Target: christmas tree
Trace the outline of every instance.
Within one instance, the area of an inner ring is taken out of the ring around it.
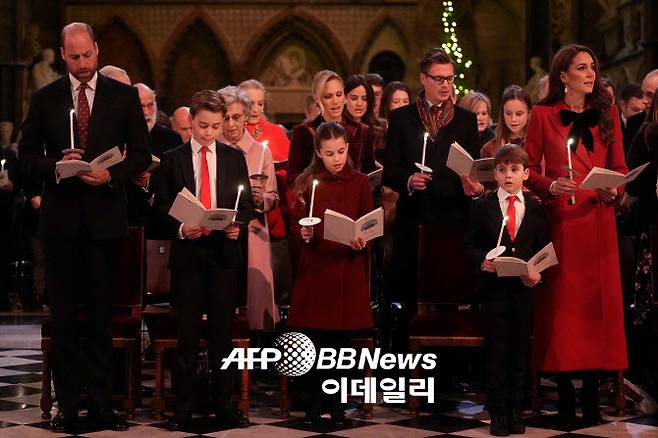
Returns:
[[[460,46],[456,31],[457,24],[454,20],[454,7],[452,1],[448,0],[443,2],[443,7],[442,19],[444,34],[444,41],[441,46],[455,61],[455,86],[457,95],[463,95],[470,91],[466,85],[465,79],[469,69],[472,65],[472,61],[464,56],[462,49]]]

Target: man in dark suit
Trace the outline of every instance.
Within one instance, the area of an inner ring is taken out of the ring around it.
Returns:
[[[633,138],[631,137],[632,133],[627,128],[627,121],[633,116],[645,110],[644,99],[644,94],[640,84],[633,82],[627,84],[621,89],[619,102],[621,126],[622,130],[625,155],[627,154],[631,145]]]
[[[3,147],[0,145],[0,159],[2,166],[0,173],[0,241],[3,242],[0,246],[0,311],[10,311],[9,294],[11,283],[9,265],[12,258],[12,250],[14,246],[12,243],[12,219],[14,215],[15,199],[15,194],[18,188],[18,173],[16,153],[7,145]]]
[[[169,423],[170,430],[187,429],[194,401],[196,362],[201,334],[202,313],[208,313],[209,359],[211,370],[213,406],[217,421],[223,426],[234,427],[244,426],[248,423],[235,413],[230,404],[231,386],[231,372],[220,369],[221,359],[229,354],[231,347],[231,324],[238,297],[238,273],[242,258],[238,240],[241,230],[237,224],[247,224],[253,215],[253,205],[246,162],[241,152],[216,141],[226,112],[226,102],[216,91],[205,90],[195,94],[191,101],[192,137],[190,141],[165,154],[163,159],[156,203],[164,214],[168,212],[179,192],[185,187],[200,200],[206,208],[234,208],[239,185],[243,186],[235,222],[223,231],[207,231],[199,227],[181,223],[170,216],[168,229],[172,243],[170,259],[171,287],[178,319],[178,353],[173,384],[176,397],[176,413]]]
[[[168,238],[162,216],[153,205],[153,197],[157,190],[159,169],[157,168],[150,172],[144,172],[133,180],[134,184],[128,186],[129,224],[144,225],[146,238],[163,240]],[[143,83],[133,85],[138,91],[143,113],[149,131],[148,141],[152,154],[161,159],[164,153],[182,144],[183,141],[179,134],[166,127],[156,123],[157,106],[156,95],[152,89]]]
[[[496,247],[504,215],[508,218],[501,242],[506,248],[502,256],[515,257],[527,261],[547,244],[547,231],[543,212],[537,202],[527,193],[522,192],[523,183],[529,176],[527,153],[517,146],[505,145],[495,154],[496,178],[499,188],[485,197],[473,202],[465,240],[466,252],[473,265],[480,267],[479,289],[482,306],[483,331],[485,338],[485,356],[487,407],[491,417],[491,434],[495,436],[524,433],[525,429],[522,419],[522,404],[525,393],[530,352],[530,338],[532,331],[533,305],[533,295],[528,289],[534,287],[542,277],[539,273],[518,277],[498,277],[493,260],[486,259],[487,252]]]
[[[102,427],[123,430],[127,428],[126,422],[118,418],[111,408],[112,361],[110,324],[120,240],[127,232],[125,186],[150,163],[146,126],[141,113],[136,89],[97,74],[98,47],[91,27],[84,23],[71,23],[63,28],[61,54],[69,72],[67,76],[35,92],[24,125],[19,150],[28,174],[44,181],[39,229],[40,237],[44,238],[48,288],[53,322],[52,348],[51,359],[55,388],[60,411],[51,424],[54,431],[71,433],[76,430],[80,390],[85,386],[91,400],[90,417]],[[78,159],[89,161],[115,146],[127,150],[124,161],[111,167],[56,181],[56,163],[61,160]],[[62,150],[70,147],[69,112],[74,107],[76,112],[75,146],[85,152],[63,154]],[[84,330],[78,330],[77,307],[82,306],[86,314]],[[79,345],[79,337],[84,335],[84,345]]]
[[[633,153],[632,149],[632,143],[646,118],[646,112],[649,108],[653,99],[655,93],[658,88],[658,69],[655,69],[646,74],[642,82],[642,86],[644,110],[628,118],[625,125],[624,139],[628,138],[631,143],[627,152],[627,162]]]
[[[418,226],[422,224],[443,224],[447,235],[453,236],[462,232],[467,215],[471,196],[483,194],[484,188],[480,183],[461,177],[445,166],[451,143],[457,142],[475,158],[479,157],[477,126],[475,114],[454,105],[451,98],[455,76],[453,61],[442,49],[430,49],[421,61],[420,80],[424,88],[416,102],[393,111],[390,116],[386,142],[383,183],[400,194],[397,204],[394,262],[398,276],[395,289],[408,310],[410,318],[416,314],[416,286],[418,239]],[[421,173],[414,163],[422,163],[424,133],[428,133],[425,165],[433,169],[433,174]]]

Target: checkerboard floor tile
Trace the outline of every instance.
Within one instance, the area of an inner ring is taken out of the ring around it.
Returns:
[[[143,367],[142,406],[136,410],[134,419],[130,420],[130,430],[122,433],[94,429],[81,417],[80,436],[101,438],[114,436],[123,438],[168,437],[174,438],[199,437],[235,438],[250,437],[277,438],[336,437],[357,438],[428,438],[432,437],[489,438],[488,414],[482,403],[482,395],[455,396],[441,395],[433,405],[427,405],[418,417],[412,418],[405,407],[390,405],[375,405],[373,411],[374,419],[362,420],[357,403],[351,402],[346,413],[349,420],[341,427],[334,426],[326,415],[319,425],[309,426],[303,423],[303,405],[293,405],[290,419],[284,420],[279,419],[278,390],[272,382],[260,383],[257,375],[252,388],[249,428],[224,430],[217,426],[212,417],[194,417],[188,430],[173,433],[166,429],[166,423],[156,421],[151,408],[154,382],[153,362],[146,362]],[[41,382],[41,351],[26,349],[0,349],[0,438],[11,437],[30,438],[67,436],[50,432],[48,421],[44,420],[39,406]],[[623,417],[604,415],[605,423],[594,427],[578,424],[566,431],[558,422],[554,412],[547,411],[538,416],[526,417],[527,430],[525,438],[538,438],[559,437],[564,438],[621,437],[658,438],[658,415],[644,416],[629,414]],[[167,386],[171,379],[167,373]],[[51,412],[54,416],[56,405]]]

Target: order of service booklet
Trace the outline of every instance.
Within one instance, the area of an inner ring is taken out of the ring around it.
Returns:
[[[82,172],[90,172],[99,169],[107,169],[112,166],[121,162],[125,159],[123,157],[117,145],[115,147],[101,154],[89,163],[81,160],[63,160],[56,163],[56,170],[57,180],[59,180],[75,176]]]
[[[468,152],[456,142],[452,142],[446,163],[447,167],[451,169],[461,176],[467,176],[474,180],[482,182],[494,181],[494,158],[483,158],[474,160]]]
[[[526,262],[521,259],[513,257],[498,257],[493,260],[498,277],[511,277],[539,273],[552,266],[558,264],[558,260],[552,242],[544,247],[534,256]]]
[[[594,167],[580,184],[579,189],[593,190],[609,188],[615,188],[634,180],[650,163],[648,162],[630,171],[625,175],[621,173],[607,169],[598,167]]]
[[[324,221],[324,238],[333,241],[344,244],[349,246],[351,241],[355,240],[361,236],[366,242],[383,235],[384,219],[384,210],[380,207],[363,216],[355,221],[344,215],[329,209],[325,210]]]
[[[168,214],[185,224],[191,226],[199,226],[209,230],[223,230],[234,221],[237,211],[232,209],[224,209],[220,208],[212,209],[206,209],[203,205],[187,188],[183,188],[176,198]]]

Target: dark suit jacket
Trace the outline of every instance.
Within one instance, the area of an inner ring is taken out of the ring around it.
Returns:
[[[127,231],[125,184],[148,167],[151,160],[147,140],[147,130],[136,89],[99,74],[89,125],[87,148],[82,158],[86,161],[91,161],[102,153],[116,146],[126,151],[125,161],[109,168],[111,179],[109,184],[91,187],[75,176],[55,183],[55,165],[62,157],[62,149],[70,147],[69,112],[73,107],[70,80],[67,76],[35,92],[32,97],[29,111],[23,126],[19,150],[28,174],[44,181],[41,209],[40,234],[46,238],[73,238],[82,230],[94,238],[111,238],[123,236]]]
[[[521,287],[522,283],[516,277],[500,278],[494,273],[483,272],[479,268],[487,253],[496,246],[497,241],[503,217],[496,190],[482,198],[476,200],[472,203],[464,242],[466,255],[475,268],[480,272],[479,289],[483,297],[492,290],[506,290]],[[532,257],[548,243],[548,237],[544,212],[541,206],[532,199],[529,192],[524,192],[525,210],[524,216],[514,241],[511,240],[507,229],[504,230],[500,245],[506,246],[506,251],[502,256],[519,258],[527,261]]]
[[[628,158],[630,152],[631,146],[635,138],[646,118],[646,111],[639,113],[634,115],[628,118],[625,127],[622,122],[622,129],[624,149],[627,157]],[[630,165],[628,169],[632,169]]]
[[[464,195],[461,180],[455,172],[445,166],[451,143],[456,141],[475,158],[479,158],[479,149],[476,114],[456,106],[453,120],[439,131],[436,142],[428,139],[426,155],[426,165],[433,169],[433,178],[425,191],[418,191],[409,197],[407,183],[412,174],[419,171],[414,163],[422,160],[423,138],[425,131],[415,104],[411,104],[393,111],[390,116],[386,142],[383,183],[400,194],[397,204],[396,216],[398,223],[424,224],[439,223],[450,223],[466,220],[470,198]]]
[[[192,263],[195,258],[189,255],[196,245],[212,243],[212,247],[216,252],[219,262],[226,267],[238,267],[241,262],[240,242],[228,239],[223,231],[214,231],[197,239],[178,239],[180,222],[167,214],[177,195],[184,187],[194,194],[196,190],[191,144],[188,142],[164,154],[160,169],[160,179],[156,196],[156,205],[167,218],[167,232],[172,241],[170,260],[170,269],[194,269]],[[217,142],[217,183],[216,192],[218,208],[234,208],[238,187],[241,183],[245,188],[241,195],[236,221],[245,225],[253,218],[254,210],[246,162],[241,151]]]
[[[183,142],[181,136],[174,131],[166,127],[156,123],[149,133],[148,138],[148,142],[151,148],[151,152],[158,157],[161,158],[164,153],[184,143]]]

